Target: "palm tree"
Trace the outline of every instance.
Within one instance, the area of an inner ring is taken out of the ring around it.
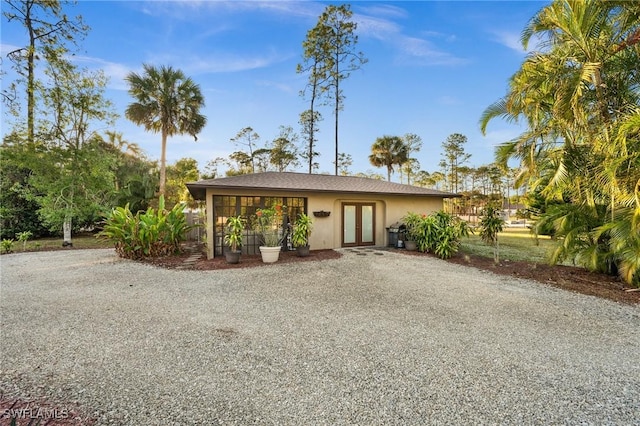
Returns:
[[[126,79],[130,86],[129,93],[137,100],[126,108],[125,114],[128,119],[139,125],[144,125],[145,130],[157,133],[161,133],[162,141],[160,165],[160,173],[159,196],[165,196],[166,174],[166,145],[168,137],[180,134],[190,134],[197,141],[197,134],[202,130],[206,123],[206,117],[198,112],[204,105],[204,98],[198,85],[184,75],[182,71],[163,66],[159,68],[149,65],[143,64],[144,73],[140,75],[131,72]]]
[[[111,131],[106,131],[105,133],[108,139],[107,143],[112,146],[118,151],[131,156],[138,157],[143,153],[139,145],[133,142],[129,142],[123,138],[123,134],[121,132]]]
[[[637,73],[637,65],[640,61],[640,8],[635,2],[586,0],[555,0],[535,15],[523,32],[522,39],[525,48],[532,37],[541,37],[543,50],[529,55],[518,72],[511,78],[509,94],[485,110],[480,122],[483,133],[490,119],[498,117],[528,123],[528,128],[523,134],[499,147],[496,158],[503,164],[512,157],[520,160],[520,176],[528,179],[528,188],[544,196],[547,202],[560,204],[542,216],[540,225],[551,225],[563,244],[555,253],[555,258],[572,257],[590,269],[620,271],[625,280],[640,283],[640,256],[636,255],[640,237],[637,233],[624,231],[635,227],[626,224],[637,224],[640,216],[639,160],[637,148],[639,144],[635,123],[639,123],[640,79]]]
[[[390,182],[394,164],[399,166],[407,162],[408,152],[407,146],[402,138],[397,136],[382,136],[384,137],[377,138],[375,143],[372,146],[372,154],[369,156],[369,160],[372,165],[376,167],[387,167],[387,179]]]

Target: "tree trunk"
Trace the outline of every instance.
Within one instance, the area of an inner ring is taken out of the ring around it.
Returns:
[[[309,142],[309,174],[312,174],[313,168],[313,156],[314,150],[313,152],[314,140],[314,128],[315,124],[314,117],[314,106],[316,94],[316,84],[314,81],[314,85],[312,91],[312,97],[310,105],[310,127],[309,136],[310,134]]]
[[[70,214],[66,214],[63,224],[63,246],[71,246],[72,244],[72,218]]]
[[[35,44],[36,36],[31,17],[31,8],[34,3],[27,3],[27,15],[25,19],[25,23],[28,29],[29,35],[29,45],[27,53],[27,68],[28,72],[27,83],[27,139],[30,144],[35,142],[35,94],[34,96],[35,90]]]
[[[166,174],[166,151],[167,135],[166,130],[163,129],[162,132],[161,158],[160,161],[160,173],[159,192],[159,196],[165,196]]]
[[[339,113],[340,101],[339,94],[340,96],[339,87],[339,70],[338,66],[339,62],[336,60],[336,67],[335,96],[335,175],[338,176],[338,164],[339,148],[338,144],[339,120]]]

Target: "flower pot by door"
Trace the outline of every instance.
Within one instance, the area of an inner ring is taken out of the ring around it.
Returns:
[[[261,246],[259,247],[262,257],[263,263],[272,263],[276,262],[279,258],[281,247],[279,246],[274,247],[268,246]]]
[[[310,252],[310,246],[308,245],[304,245],[306,246],[300,246],[296,247],[296,251],[298,256],[301,257],[305,257],[309,256]]]
[[[226,259],[227,263],[231,264],[235,264],[239,263],[241,252],[242,251],[226,251],[225,254]]]

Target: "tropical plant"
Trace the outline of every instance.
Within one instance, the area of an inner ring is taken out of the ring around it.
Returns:
[[[183,134],[190,134],[197,142],[197,135],[204,127],[206,123],[206,117],[199,112],[205,103],[199,86],[179,70],[175,70],[171,67],[162,66],[158,69],[152,65],[143,64],[144,71],[142,75],[131,73],[127,75],[126,80],[129,84],[129,94],[136,100],[126,108],[125,114],[127,118],[136,124],[145,126],[145,130],[161,134],[161,149],[159,195],[165,196],[166,172],[166,146],[168,137]]]
[[[371,148],[371,153],[369,156],[369,160],[371,164],[377,167],[386,167],[387,171],[387,180],[390,181],[394,165],[400,166],[408,161],[408,150],[404,140],[400,137],[396,136],[384,136],[376,139]]]
[[[501,117],[511,121],[526,123],[527,129],[521,135],[499,147],[496,153],[497,160],[504,164],[514,158],[520,161],[519,183],[526,183],[530,191],[537,191],[551,208],[541,213],[540,221],[558,237],[558,246],[552,260],[571,259],[590,269],[619,274],[628,282],[639,282],[639,270],[632,254],[636,251],[637,238],[633,226],[640,211],[640,158],[638,154],[640,146],[640,95],[637,65],[640,61],[640,28],[639,9],[635,2],[584,0],[586,1],[557,0],[537,12],[523,32],[522,37],[525,47],[533,38],[541,40],[541,49],[529,55],[518,72],[511,78],[509,91],[505,97],[487,108],[480,120],[483,133],[490,119]]]
[[[481,220],[479,225],[480,229],[480,238],[486,243],[493,246],[494,252],[494,261],[497,265],[499,262],[499,249],[498,234],[503,230],[504,222],[500,214],[500,210],[494,204],[489,204],[481,211]]]
[[[405,216],[415,220],[415,224],[412,228],[418,250],[424,252],[432,252],[437,256],[443,259],[447,259],[454,255],[459,249],[461,238],[468,236],[471,231],[466,222],[443,211],[439,211],[429,215],[423,214],[420,216],[409,213]]]
[[[268,208],[257,209],[254,222],[255,225],[255,229],[260,235],[264,246],[273,247],[280,246],[284,238],[283,225],[283,210],[287,207],[278,204]]]
[[[237,252],[242,245],[243,241],[244,223],[244,219],[240,216],[232,216],[227,219],[226,228],[226,232],[224,238],[224,243],[229,246],[230,250],[233,252]]]
[[[1,243],[2,249],[5,254],[8,254],[13,252],[13,248],[14,240],[12,239],[3,239]]]
[[[313,228],[312,220],[307,214],[301,213],[296,220],[293,226],[292,243],[294,247],[301,247],[309,245],[309,238]]]
[[[164,197],[160,196],[157,211],[149,207],[145,213],[138,212],[134,215],[128,206],[116,208],[107,216],[103,230],[97,236],[112,241],[119,256],[131,259],[138,259],[146,257],[159,257],[181,252],[181,242],[185,240],[186,234],[191,228],[187,223],[183,212],[184,206],[177,203],[172,210],[168,211],[164,209]]]
[[[186,183],[199,180],[200,174],[197,161],[192,158],[181,158],[171,165],[168,165],[166,170],[165,201],[167,208],[172,208],[175,204],[184,203],[191,208],[196,208],[197,204],[186,187]]]
[[[419,234],[419,227],[423,219],[423,218],[420,214],[413,212],[409,212],[401,219],[405,226],[405,239],[409,241],[417,241]]]
[[[16,236],[17,240],[23,243],[23,251],[27,250],[26,249],[26,244],[29,238],[30,238],[34,235],[31,231],[24,231],[16,234]]]

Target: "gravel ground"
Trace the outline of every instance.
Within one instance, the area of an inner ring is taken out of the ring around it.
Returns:
[[[430,258],[416,258],[378,250],[345,251],[342,259],[219,271],[175,271],[117,259],[112,250],[78,250],[61,252],[28,253],[2,256],[0,390],[4,399],[14,397],[41,399],[77,406],[100,424],[160,425],[177,424],[363,424],[603,424],[640,425],[640,308],[546,287],[532,282],[503,277]]]

